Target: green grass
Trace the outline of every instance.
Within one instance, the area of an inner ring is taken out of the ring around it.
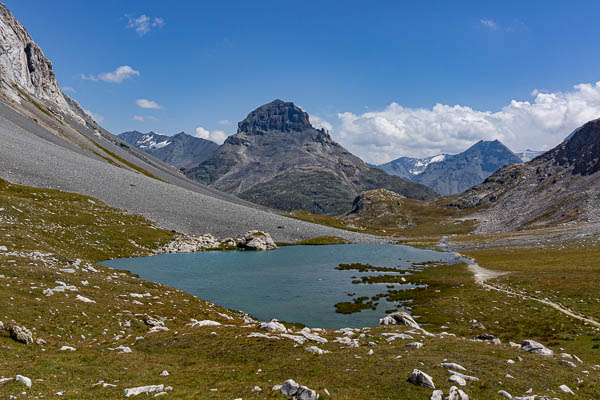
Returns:
[[[0,376],[24,375],[33,379],[33,387],[28,389],[18,382],[0,383],[0,397],[35,398],[56,398],[57,391],[64,391],[63,399],[90,399],[123,398],[123,388],[162,383],[174,387],[167,397],[181,399],[284,399],[269,388],[291,378],[322,393],[326,387],[335,399],[427,399],[432,391],[409,384],[406,380],[413,369],[418,368],[432,375],[436,385],[447,393],[449,386],[448,375],[438,364],[447,360],[462,364],[482,381],[469,383],[465,390],[474,399],[494,399],[501,388],[519,396],[531,387],[535,393],[559,396],[558,386],[563,383],[577,389],[577,399],[596,399],[600,378],[591,365],[598,362],[597,351],[590,346],[599,335],[589,328],[539,304],[486,291],[474,285],[468,271],[462,266],[417,267],[407,278],[412,282],[429,286],[429,290],[410,290],[411,306],[420,323],[433,332],[448,331],[464,337],[414,337],[424,343],[423,349],[407,349],[401,339],[388,343],[381,333],[407,331],[404,327],[378,327],[363,331],[359,348],[351,349],[332,341],[342,335],[329,330],[320,334],[330,342],[318,346],[331,352],[317,357],[288,339],[274,340],[247,337],[249,333],[261,330],[243,323],[240,313],[215,306],[176,289],[143,280],[129,273],[111,270],[95,263],[108,258],[147,255],[171,239],[174,233],[156,228],[147,220],[106,206],[93,198],[51,190],[24,187],[0,181],[0,244],[8,248],[7,252],[0,251],[0,318],[6,325],[17,324],[32,329],[35,337],[46,340],[45,346],[19,344],[0,331]],[[537,339],[558,351],[560,347],[581,357],[586,364],[574,369],[559,364],[557,360],[520,352],[507,346],[493,346],[468,340],[474,333],[470,331],[470,318],[478,319],[503,340]],[[144,321],[149,316],[163,318],[169,332],[150,333]],[[76,286],[78,291],[42,295],[43,289],[57,286],[56,280]],[[192,328],[186,325],[191,318],[216,320],[224,324],[216,327]],[[131,347],[132,353],[122,354],[109,350],[120,345]],[[97,303],[85,303],[75,300],[77,294],[92,299]],[[77,259],[82,260],[74,274],[67,271]],[[505,361],[521,356],[524,360],[510,366]],[[58,350],[64,345],[76,347],[76,352]],[[116,387],[93,386],[101,380]],[[131,297],[130,293],[149,294],[141,298]],[[169,377],[158,376],[163,369],[169,371]],[[258,385],[264,390],[259,393],[250,390]],[[217,313],[223,313],[235,318],[230,321]],[[513,375],[516,379],[504,379],[506,373]],[[583,377],[584,383],[577,385],[577,377]],[[584,368],[591,370],[589,375],[581,374]],[[299,325],[287,325],[297,331]]]

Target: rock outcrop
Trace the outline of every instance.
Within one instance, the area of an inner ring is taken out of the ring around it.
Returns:
[[[431,376],[417,369],[414,369],[408,378],[408,382],[413,384],[417,386],[427,387],[428,388],[435,389],[435,385]]]
[[[410,326],[416,328],[420,328],[419,324],[406,312],[397,312],[386,315],[387,316],[379,320],[379,325],[401,325]]]
[[[200,182],[258,204],[289,211],[304,210],[321,214],[341,214],[349,210],[355,197],[362,191],[381,188],[388,189],[411,198],[428,199],[437,197],[434,191],[421,185],[390,175],[367,165],[333,140],[326,130],[314,128],[310,123],[308,114],[292,103],[275,100],[256,109],[238,124],[238,133],[227,138],[224,144],[207,160],[186,172],[187,176]]]
[[[198,236],[186,235],[179,236],[156,251],[157,254],[170,253],[189,253],[207,250],[224,249],[231,249],[240,248],[240,249],[261,251],[268,250],[272,250],[277,248],[276,244],[268,233],[256,230],[246,232],[241,238],[234,239],[232,238],[226,238],[221,240],[217,239],[210,234],[206,234]]]

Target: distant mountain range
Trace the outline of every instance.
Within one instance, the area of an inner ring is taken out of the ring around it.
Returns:
[[[350,210],[354,199],[360,192],[371,189],[384,188],[411,198],[430,199],[438,196],[433,190],[369,166],[333,140],[323,129],[316,129],[310,124],[308,114],[290,102],[275,100],[256,109],[238,124],[238,132],[226,140],[211,157],[186,173],[188,177],[222,191],[234,194],[251,202],[283,210],[303,210],[323,214],[341,214]]]
[[[552,225],[574,221],[600,221],[600,119],[588,122],[576,130],[556,147],[526,163],[507,165],[493,174],[484,181],[461,194],[458,198],[457,205],[464,208],[482,207],[485,209],[474,215],[480,220],[478,229],[483,232],[508,231],[526,228]]]
[[[146,133],[142,133],[138,131],[129,131],[120,134],[118,137],[130,144],[148,153],[170,165],[174,166],[180,169],[187,169],[196,166],[205,160],[213,154],[219,146],[210,140],[194,137],[182,132],[172,136],[163,135],[152,132]]]
[[[455,155],[443,154],[425,158],[402,157],[377,167],[389,173],[426,185],[442,195],[451,195],[460,193],[472,186],[478,184],[501,167],[510,163],[521,163],[543,153],[529,150],[516,154],[512,152],[498,140],[492,141],[479,141],[464,152]]]

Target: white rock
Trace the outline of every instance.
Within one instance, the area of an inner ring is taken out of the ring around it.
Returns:
[[[327,343],[328,341],[327,339],[315,334],[311,333],[309,329],[307,328],[303,328],[299,333],[306,338],[311,341],[313,341],[319,343]]]
[[[500,390],[496,393],[506,398],[507,399],[512,400],[513,398],[511,394],[503,390]]]
[[[209,320],[204,320],[200,321],[193,319],[191,319],[191,323],[186,326],[195,327],[215,326],[219,326],[222,324],[220,323],[215,321]]]
[[[449,379],[449,381],[457,384],[460,386],[466,386],[466,381],[463,377],[456,375],[451,375]]]
[[[127,388],[124,390],[125,394],[125,397],[137,396],[137,395],[145,393],[150,393],[163,391],[164,387],[165,386],[161,384],[159,385],[151,385],[131,388]]]
[[[132,352],[131,348],[121,345],[117,347],[116,350],[120,350],[123,353],[130,353]]]
[[[414,348],[419,349],[423,347],[423,343],[419,342],[415,342],[411,343],[405,344],[405,347],[412,348]]]
[[[95,301],[80,295],[77,295],[76,298],[78,300],[87,303],[96,303]]]
[[[275,319],[272,320],[268,322],[262,322],[259,324],[259,328],[262,329],[266,330],[270,332],[280,332],[284,333],[288,332],[284,325],[280,323]]]
[[[160,374],[160,376],[169,376],[169,372],[167,370],[163,370]]]
[[[415,328],[419,328],[418,324],[408,313],[404,312],[394,312],[396,313],[389,314],[385,317],[379,320],[379,325],[400,325],[411,326]]]
[[[69,346],[62,346],[60,349],[60,351],[76,351],[76,348]]]
[[[441,390],[434,390],[431,395],[430,400],[443,400],[443,391]]]
[[[311,353],[321,355],[327,353],[329,353],[329,351],[323,350],[315,346],[307,346],[309,347],[305,347],[305,350]]]
[[[469,396],[463,391],[455,386],[452,386],[449,391],[449,394],[446,400],[469,400]]]
[[[294,395],[294,400],[317,400],[319,396],[318,396],[317,392],[305,386],[300,386],[297,390],[295,397]]]
[[[16,375],[15,380],[24,384],[28,387],[31,388],[32,384],[32,380],[30,378],[20,375]]]
[[[547,348],[543,345],[535,341],[531,340],[524,340],[521,345],[521,349],[525,351],[536,353],[545,356],[551,356],[555,353],[553,351]]]
[[[262,390],[259,386],[255,386],[252,390],[252,392],[261,392]]]
[[[559,388],[560,390],[568,394],[575,395],[575,394],[568,386],[563,384],[564,385],[560,385]]]
[[[447,370],[447,372],[451,375],[455,375],[460,377],[466,380],[475,381],[479,381],[479,378],[472,376],[466,375],[462,373],[455,371],[451,370]]]
[[[441,363],[440,366],[447,369],[450,369],[462,371],[466,371],[466,368],[456,363]]]
[[[288,334],[284,333],[285,334],[281,334],[278,336],[290,339],[297,343],[301,345],[305,343],[307,339],[305,337],[297,335]]]

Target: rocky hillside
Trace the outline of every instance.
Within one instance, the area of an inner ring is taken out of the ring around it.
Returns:
[[[480,141],[461,153],[454,155],[443,154],[425,158],[403,157],[377,167],[391,174],[403,177],[430,187],[442,195],[450,195],[460,193],[468,188],[481,182],[487,177],[506,164],[522,162],[521,158],[513,153],[499,141]],[[523,156],[533,155],[528,153]]]
[[[194,137],[183,132],[177,134],[172,136],[161,135],[154,132],[144,133],[136,131],[130,131],[119,134],[118,137],[130,144],[152,155],[162,161],[179,169],[186,169],[196,166],[212,155],[219,146],[215,143],[209,140]]]
[[[513,230],[536,226],[543,226],[574,221],[600,221],[600,184],[598,171],[600,171],[600,120],[593,120],[584,125],[565,141],[546,153],[522,165],[507,165],[489,177],[482,183],[464,192],[459,198],[457,204],[464,208],[485,206],[485,210],[475,214],[479,221],[479,230],[485,232]]]
[[[310,123],[308,114],[290,102],[276,100],[258,108],[249,114],[247,118],[239,123],[237,134],[230,136],[220,148],[207,160],[187,172],[187,176],[200,182],[258,204],[285,210],[304,210],[321,214],[341,214],[350,210],[354,198],[364,190],[384,188],[411,198],[428,199],[436,197],[436,193],[425,187],[385,173],[369,166],[337,143],[323,129],[315,129]]]

